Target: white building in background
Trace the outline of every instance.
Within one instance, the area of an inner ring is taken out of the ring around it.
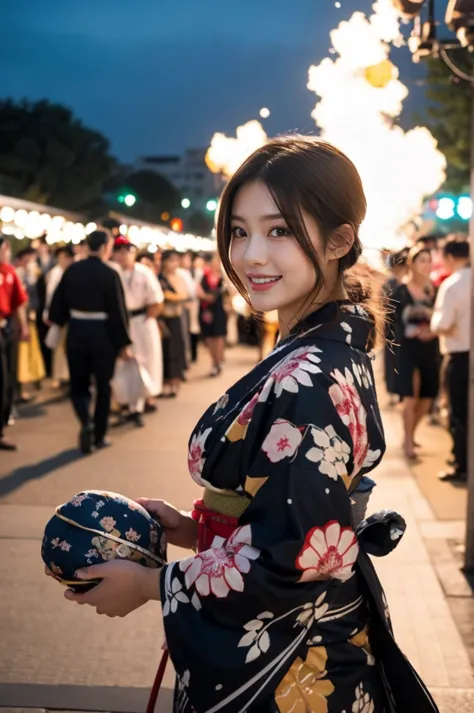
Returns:
[[[187,149],[183,156],[173,155],[151,155],[139,157],[135,163],[134,170],[152,170],[166,177],[180,192],[183,198],[188,198],[191,203],[190,211],[205,211],[207,202],[218,198],[225,183],[225,179],[220,175],[212,173],[206,165],[205,160],[206,149]]]

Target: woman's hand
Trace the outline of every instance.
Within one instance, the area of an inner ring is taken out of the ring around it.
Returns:
[[[198,525],[190,516],[179,511],[172,505],[162,500],[145,498],[139,498],[135,501],[141,505],[163,526],[170,544],[187,549],[193,549],[196,545],[198,534]]]
[[[102,581],[87,593],[76,593],[69,589],[64,593],[65,598],[79,604],[88,604],[95,607],[97,614],[104,614],[110,617],[124,617],[147,602],[152,599],[159,600],[160,596],[159,579],[159,570],[148,568],[136,563],[125,560],[116,559],[111,561],[84,568],[76,572],[76,577],[82,581],[101,579]]]

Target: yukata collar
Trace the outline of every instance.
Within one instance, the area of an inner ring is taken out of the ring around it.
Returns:
[[[373,320],[364,308],[359,305],[354,304],[349,300],[340,300],[330,302],[315,310],[295,325],[290,331],[288,337],[297,337],[301,339],[311,339],[317,331],[318,338],[345,343],[358,350],[368,352],[372,350],[374,325]]]

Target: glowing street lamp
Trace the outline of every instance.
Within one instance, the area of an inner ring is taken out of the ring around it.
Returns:
[[[436,211],[437,217],[442,220],[449,220],[453,218],[455,214],[455,202],[452,198],[444,196],[440,198],[438,202],[438,207]]]
[[[183,198],[181,202],[181,207],[182,205],[183,209],[187,209],[190,208],[191,204],[191,201],[187,198]]]
[[[214,199],[212,199],[208,201],[206,205],[206,209],[210,212],[215,212],[217,208],[218,204],[216,200]]]

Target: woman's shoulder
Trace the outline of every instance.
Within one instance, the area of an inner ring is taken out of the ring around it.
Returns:
[[[393,295],[393,299],[410,296],[410,293],[407,284],[402,282],[402,283],[397,284],[399,285],[394,288]]]

